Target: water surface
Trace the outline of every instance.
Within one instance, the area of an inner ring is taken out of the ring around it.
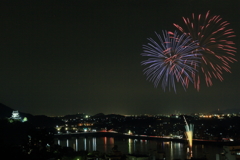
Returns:
[[[125,154],[147,154],[147,155],[159,152],[165,152],[167,159],[171,159],[170,160],[179,158],[180,159],[184,159],[188,157],[187,150],[188,150],[187,143],[173,142],[172,141],[166,142],[155,140],[144,140],[132,139],[128,138],[128,139],[112,137],[80,137],[76,138],[72,137],[70,138],[58,139],[57,137],[55,140],[55,144],[59,144],[60,146],[71,147],[76,151],[85,150],[90,152],[93,151],[99,151],[103,153],[110,153],[114,145],[118,145],[118,150]],[[222,150],[222,146],[213,145],[209,145],[193,144],[193,150],[192,156],[196,158],[201,158],[205,156],[209,159],[212,160],[216,159],[216,154],[220,154]]]

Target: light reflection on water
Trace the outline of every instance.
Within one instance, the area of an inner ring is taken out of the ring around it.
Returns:
[[[122,152],[124,154],[146,154],[155,153],[165,152],[167,159],[173,159],[177,158],[184,159],[187,157],[187,143],[172,142],[172,141],[167,142],[150,140],[128,139],[121,139],[110,137],[87,137],[89,138],[81,137],[77,137],[79,138],[73,137],[75,138],[63,139],[55,139],[55,144],[57,144],[64,147],[72,147],[75,151],[86,150],[91,152],[92,151],[98,151],[102,152],[107,153],[111,152],[114,145],[118,145],[118,150]],[[192,156],[198,158],[204,157],[205,156],[205,154],[208,159],[216,159],[216,154],[221,152],[222,148],[221,146],[199,145],[193,145],[193,152]]]

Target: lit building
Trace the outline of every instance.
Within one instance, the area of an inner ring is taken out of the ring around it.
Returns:
[[[10,119],[17,120],[22,120],[22,118],[20,116],[18,111],[13,111],[12,113],[12,117],[11,115]]]

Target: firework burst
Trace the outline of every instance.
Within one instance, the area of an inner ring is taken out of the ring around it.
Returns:
[[[233,63],[237,60],[234,58],[236,50],[234,42],[230,40],[233,37],[235,37],[233,30],[227,28],[229,24],[227,21],[223,21],[220,16],[209,16],[209,11],[204,15],[200,15],[202,14],[196,15],[196,17],[193,13],[191,18],[183,18],[185,24],[184,28],[179,25],[175,24],[173,25],[186,35],[191,37],[193,41],[198,41],[198,44],[201,49],[201,64],[199,67],[195,66],[195,68],[199,71],[192,74],[193,79],[195,88],[198,90],[200,89],[200,73],[204,73],[205,81],[207,86],[212,86],[212,79],[213,77],[223,82],[223,78],[222,76],[223,72],[230,72],[231,66],[228,64]]]
[[[201,56],[199,51],[199,46],[188,36],[182,35],[178,35],[177,32],[172,33],[172,32],[163,31],[162,37],[156,33],[157,36],[160,43],[158,43],[151,38],[148,38],[149,42],[147,45],[143,45],[143,52],[141,55],[149,58],[140,64],[148,66],[144,69],[144,74],[146,75],[148,80],[153,82],[156,88],[160,82],[164,92],[166,88],[169,87],[169,91],[172,87],[176,93],[175,82],[180,82],[185,90],[188,87],[189,81],[192,81],[191,73],[195,73],[194,65],[198,66],[199,60]]]

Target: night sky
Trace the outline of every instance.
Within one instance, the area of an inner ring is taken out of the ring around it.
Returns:
[[[36,115],[42,114],[47,115],[62,115],[80,113],[93,115],[101,112],[105,114],[161,114],[179,112],[184,113],[207,112],[219,109],[240,108],[240,62],[231,64],[231,73],[223,73],[224,82],[213,79],[213,87],[207,87],[203,82],[199,92],[191,85],[185,92],[181,85],[177,86],[177,94],[173,90],[164,92],[161,87],[155,88],[152,82],[147,81],[143,71],[144,67],[140,63],[147,58],[141,56],[142,50],[142,45],[146,44],[149,36],[156,40],[155,31],[159,33],[163,30],[176,30],[172,23],[183,24],[182,17],[190,17],[193,12],[197,14],[205,14],[209,9],[211,15],[219,15],[230,24],[228,28],[232,28],[237,36],[234,40],[237,48],[236,59],[240,61],[239,49],[240,45],[240,6],[237,0],[160,0],[156,1],[146,0],[111,0],[107,1],[93,0],[80,0],[76,1],[70,0],[63,1],[59,0],[38,1],[13,1],[5,0],[0,2],[0,102],[16,110]]]

